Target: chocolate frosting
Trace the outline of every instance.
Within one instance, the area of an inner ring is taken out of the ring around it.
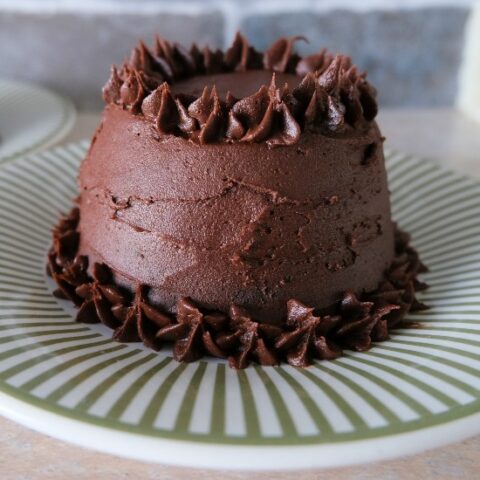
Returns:
[[[245,368],[251,361],[270,366],[285,361],[301,367],[317,359],[334,359],[346,348],[361,351],[386,338],[411,310],[424,308],[415,298],[415,291],[425,287],[415,278],[424,268],[404,233],[396,231],[391,219],[381,134],[374,120],[377,110],[374,90],[346,56],[333,56],[324,51],[301,59],[292,49],[299,37],[278,40],[265,53],[256,52],[239,33],[228,51],[193,48],[189,50],[158,37],[152,50],[141,42],[121,69],[114,68],[103,94],[108,104],[79,174],[79,207],[55,227],[48,269],[58,286],[56,295],[71,299],[78,308],[78,321],[101,322],[113,329],[117,341],[141,341],[156,351],[166,343],[173,344],[173,354],[179,361],[191,361],[206,355],[227,358],[232,367]]]
[[[217,142],[265,142],[272,147],[297,143],[303,131],[315,129],[335,134],[349,129],[366,129],[377,115],[376,92],[366,80],[366,74],[358,72],[348,56],[338,55],[334,57],[323,50],[317,54],[302,58],[294,52],[294,43],[304,37],[280,38],[262,54],[249,45],[245,37],[238,32],[232,45],[226,52],[212,51],[206,46],[202,51],[194,44],[190,50],[157,37],[153,52],[142,42],[133,50],[129,60],[118,70],[112,66],[111,77],[102,91],[106,103],[119,105],[135,114],[142,115],[153,124],[160,134],[171,134],[184,137],[202,144]],[[255,89],[237,99],[229,92],[217,92],[215,82],[221,82],[235,71],[237,84],[247,83]],[[200,94],[192,87],[200,82],[206,87]],[[277,85],[275,74],[289,80]],[[269,80],[265,83],[265,73],[269,74]]]
[[[329,314],[325,314],[294,299],[287,301],[287,315],[279,325],[258,321],[245,309],[232,303],[228,313],[202,309],[185,297],[179,298],[174,315],[149,302],[147,285],[138,285],[133,296],[129,291],[115,285],[111,270],[104,264],[95,263],[88,274],[88,257],[78,255],[78,232],[79,210],[74,208],[67,217],[62,218],[53,233],[54,243],[49,253],[47,269],[58,285],[55,295],[60,298],[69,299],[78,306],[77,321],[90,323],[101,322],[113,330],[113,339],[123,342],[142,342],[148,347],[158,351],[165,343],[173,345],[172,352],[175,360],[187,362],[195,361],[205,355],[228,359],[231,368],[243,369],[253,362],[263,365],[277,365],[284,361],[294,366],[308,366],[316,359],[334,359],[342,354],[343,349],[362,351],[369,349],[373,342],[388,340],[390,329],[407,325],[402,322],[408,312],[427,308],[416,300],[414,292],[427,287],[417,280],[417,274],[426,270],[415,251],[408,245],[409,236],[397,230],[395,258],[378,288],[359,297],[347,290]]]
[[[91,263],[106,263],[113,270],[116,282],[134,290],[137,283],[150,285],[152,298],[172,313],[180,296],[187,296],[202,307],[228,312],[231,302],[244,307],[257,319],[275,322],[284,317],[287,300],[294,297],[307,304],[325,307],[336,302],[343,290],[359,292],[376,288],[394,257],[394,242],[380,132],[374,124],[367,132],[350,131],[339,137],[306,131],[294,146],[270,149],[266,143],[222,142],[199,144],[174,135],[161,135],[143,116],[133,115],[116,105],[107,105],[102,123],[79,173],[81,220],[80,254],[90,257]],[[208,138],[210,125],[215,124],[215,96],[208,90],[192,113],[203,126],[201,138]],[[263,93],[262,126],[269,127],[269,92]],[[248,135],[261,135],[265,130],[253,128],[247,129]],[[248,105],[239,104],[237,114],[241,118]],[[164,110],[174,109],[174,103],[164,101]],[[174,128],[161,117],[163,130]],[[241,127],[231,123],[232,135]],[[151,101],[161,103],[162,96]]]

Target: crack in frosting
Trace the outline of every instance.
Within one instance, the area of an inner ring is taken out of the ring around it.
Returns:
[[[224,52],[220,50],[213,51],[207,47],[201,50],[194,44],[190,50],[157,36],[152,51],[142,41],[133,50],[129,60],[118,70],[113,65],[110,78],[103,89],[103,97],[107,103],[116,104],[136,115],[140,115],[153,124],[160,134],[171,134],[193,140],[201,144],[217,142],[265,142],[271,147],[294,144],[298,142],[303,131],[318,131],[330,134],[340,134],[347,129],[362,129],[372,122],[377,114],[376,91],[366,80],[366,73],[359,73],[349,57],[342,55],[333,56],[324,50],[302,58],[294,52],[293,43],[305,37],[280,38],[263,53],[256,51],[242,34],[237,33],[232,45]],[[252,95],[237,99],[229,92],[221,99],[215,88],[205,88],[199,98],[185,94],[172,94],[171,85],[180,80],[198,75],[256,70],[272,71],[271,85],[263,85]],[[297,74],[297,85],[284,85],[278,88],[275,83],[275,72]]]
[[[247,310],[237,305],[232,305],[228,313],[206,310],[195,304],[191,299],[182,297],[178,300],[175,315],[164,312],[160,306],[152,305],[148,299],[148,286],[138,285],[134,293],[115,285],[110,267],[95,262],[88,273],[88,258],[77,254],[79,239],[78,230],[79,210],[75,207],[68,216],[61,218],[53,233],[54,242],[48,256],[47,271],[58,285],[53,295],[70,300],[78,307],[76,320],[85,323],[102,323],[113,330],[113,339],[122,342],[142,342],[148,347],[158,351],[165,343],[173,344],[172,352],[175,359],[186,362],[194,361],[206,355],[227,359],[231,367],[238,369],[246,368],[252,361],[261,365],[277,365],[284,361],[294,366],[307,366],[315,360],[331,360],[341,355],[344,348],[363,352],[369,349],[373,343],[388,340],[390,329],[406,325],[403,320],[408,312],[428,308],[416,299],[415,293],[428,287],[417,279],[418,274],[426,271],[416,252],[410,247],[408,234],[400,231],[396,232],[395,257],[382,282],[375,291],[359,295],[349,291],[344,292],[339,301],[327,315],[295,299],[287,301],[287,316],[280,325],[256,321]]]

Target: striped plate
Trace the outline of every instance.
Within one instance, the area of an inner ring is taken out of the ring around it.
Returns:
[[[58,141],[70,131],[74,123],[76,115],[74,106],[70,101],[50,91],[36,86],[5,80],[0,80],[0,164],[19,156],[44,148]]]
[[[61,211],[67,211],[76,192],[75,174],[87,147],[87,141],[11,162],[0,168],[0,388],[0,412],[31,427],[81,445],[139,459],[200,467],[258,469],[284,469],[337,466],[382,459],[413,453],[480,433],[480,185],[429,162],[396,154],[387,155],[394,216],[401,226],[412,233],[414,242],[431,271],[423,277],[432,287],[420,297],[434,308],[409,317],[423,324],[423,328],[398,331],[387,341],[362,354],[352,353],[332,362],[322,362],[304,370],[291,367],[253,367],[236,373],[220,361],[202,361],[191,364],[178,364],[165,352],[153,353],[136,344],[119,344],[110,340],[109,332],[74,322],[68,305],[55,301],[44,273],[45,254],[50,242],[50,229]]]

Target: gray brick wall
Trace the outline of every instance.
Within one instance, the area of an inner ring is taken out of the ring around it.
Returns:
[[[150,43],[156,31],[171,40],[181,40],[187,44],[195,41],[221,47],[230,41],[236,28],[240,28],[255,46],[263,48],[279,36],[302,34],[309,38],[310,44],[297,43],[301,53],[312,52],[322,47],[349,54],[360,67],[369,71],[369,78],[378,88],[381,104],[391,106],[441,106],[454,104],[458,88],[458,71],[461,60],[466,22],[470,13],[470,2],[466,0],[437,0],[409,2],[409,8],[398,7],[401,3],[388,0],[383,3],[373,0],[352,1],[276,0],[259,1],[247,0],[191,0],[178,2],[163,0],[81,0],[38,0],[31,2],[20,0],[0,0],[0,76],[43,84],[71,97],[81,109],[92,109],[101,107],[100,89],[107,77],[110,64],[120,62],[140,37]]]
[[[39,83],[73,98],[78,107],[85,109],[96,109],[102,107],[101,88],[108,77],[111,63],[120,63],[128,54],[140,37],[151,43],[156,33],[161,32],[166,38],[183,41],[187,44],[197,41],[220,47],[223,43],[223,17],[217,10],[208,13],[194,16],[174,13],[139,14],[123,13],[112,14],[98,13],[51,13],[47,14],[6,12],[0,13],[0,76]]]
[[[309,39],[309,44],[298,44],[298,50],[309,54],[320,46],[335,52],[349,53],[361,69],[368,70],[370,80],[378,89],[381,103],[385,105],[428,106],[452,105],[457,91],[457,77],[463,46],[465,24],[469,11],[466,7],[394,10],[376,10],[359,12],[343,10],[335,10],[314,14],[308,11],[271,15],[246,16],[241,23],[241,29],[260,47],[264,48],[278,36],[300,32]]]

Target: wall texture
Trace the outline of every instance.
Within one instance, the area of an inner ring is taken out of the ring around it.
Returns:
[[[81,109],[94,109],[101,105],[100,90],[107,77],[110,63],[120,63],[140,37],[150,43],[155,32],[175,41],[180,40],[188,45],[193,41],[214,46],[227,46],[237,29],[241,29],[256,47],[264,48],[280,35],[305,35],[310,43],[298,43],[298,50],[305,54],[326,46],[331,51],[349,53],[358,65],[369,72],[369,77],[378,89],[381,103],[385,106],[446,106],[454,104],[458,91],[458,74],[462,58],[466,25],[473,2],[457,0],[418,1],[380,0],[318,0],[265,0],[261,2],[250,0],[196,0],[174,2],[170,0],[0,0],[0,76],[35,82],[55,89],[71,97]]]

